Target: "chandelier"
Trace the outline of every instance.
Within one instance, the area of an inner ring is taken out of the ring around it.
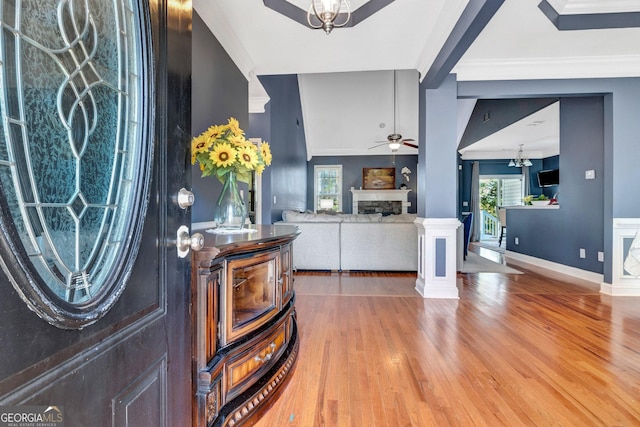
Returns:
[[[312,0],[307,13],[307,21],[310,27],[317,29],[322,28],[327,35],[331,32],[333,28],[339,28],[345,26],[348,22],[351,16],[351,11],[347,0]],[[343,22],[337,23],[335,22],[337,17],[341,15],[340,10],[343,10],[346,16]],[[312,21],[319,21],[319,24],[312,23]]]
[[[524,155],[522,147],[523,147],[523,144],[519,144],[520,147],[516,157],[510,160],[509,164],[507,165],[510,167],[515,167],[532,166],[532,162],[527,158]]]

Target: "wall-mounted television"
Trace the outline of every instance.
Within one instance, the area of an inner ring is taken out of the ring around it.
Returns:
[[[552,186],[559,185],[559,169],[553,169],[551,170],[542,170],[537,173],[538,183],[539,187],[548,187]]]

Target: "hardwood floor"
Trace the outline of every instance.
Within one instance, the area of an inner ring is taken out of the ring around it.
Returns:
[[[509,275],[493,273],[458,274],[459,300],[422,299],[415,291],[415,274],[377,274],[299,273],[295,276],[299,329],[301,344],[296,370],[287,388],[274,405],[256,425],[260,427],[315,426],[640,426],[640,298],[610,297],[599,294],[597,285],[586,282],[554,280],[517,267],[527,274]]]

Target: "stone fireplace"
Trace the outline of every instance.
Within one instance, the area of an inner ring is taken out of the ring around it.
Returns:
[[[409,189],[389,190],[359,190],[351,188],[352,198],[352,212],[361,214],[374,213],[382,213],[383,215],[394,214],[406,214],[410,205],[408,198]]]

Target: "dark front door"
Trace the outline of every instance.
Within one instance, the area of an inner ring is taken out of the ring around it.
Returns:
[[[181,187],[189,188],[191,36],[191,2],[187,0],[0,0],[0,106],[2,122],[0,145],[0,414],[51,413],[62,414],[65,426],[186,426],[191,424],[191,352],[189,306],[190,257],[178,258],[175,241],[178,228],[190,223],[190,210],[178,207],[177,195]]]

